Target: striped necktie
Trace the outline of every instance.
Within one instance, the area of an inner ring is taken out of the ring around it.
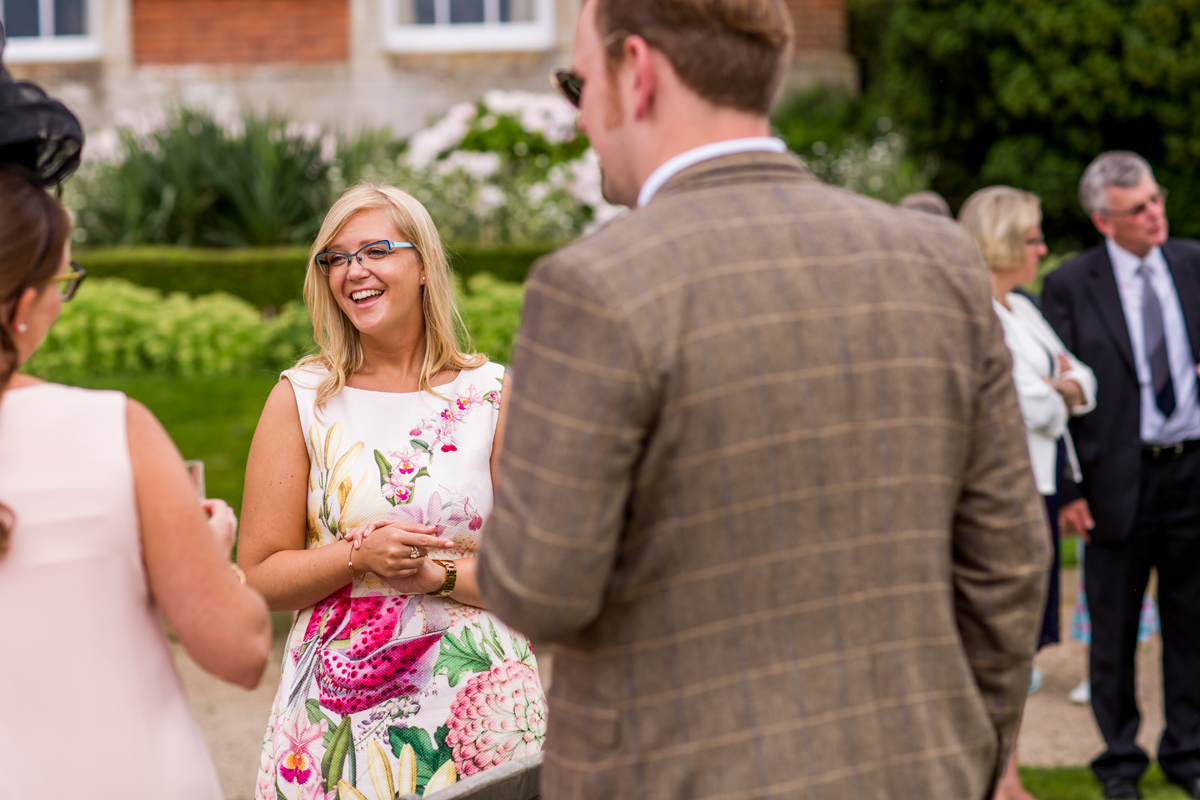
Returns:
[[[1145,352],[1149,363],[1156,405],[1165,417],[1169,417],[1176,408],[1176,400],[1167,348],[1161,304],[1151,282],[1151,268],[1144,262],[1137,268],[1137,273],[1142,279],[1143,296],[1142,301]]]

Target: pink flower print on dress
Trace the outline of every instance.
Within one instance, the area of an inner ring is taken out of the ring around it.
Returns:
[[[532,667],[515,660],[506,660],[487,671],[471,677],[458,694],[451,708],[446,743],[452,748],[453,760],[460,776],[470,776],[496,765],[537,753],[545,737],[546,723],[546,707],[537,673]]]
[[[422,427],[417,427],[410,430],[409,435],[412,436],[419,436],[422,432]]]
[[[319,705],[343,715],[366,711],[390,699],[416,692],[430,680],[442,631],[409,638],[401,638],[403,612],[410,598],[402,596],[353,598],[335,595],[316,604],[303,641],[310,647],[321,647],[316,677],[320,692]]]
[[[322,720],[316,723],[310,722],[307,714],[298,714],[288,719],[280,730],[283,745],[278,762],[279,774],[286,782],[298,785],[301,789],[301,797],[313,797],[315,792],[319,792],[320,776],[319,761],[314,760],[311,749],[313,744],[321,741],[326,729],[326,722]]]
[[[468,517],[470,521],[468,527],[470,531],[479,531],[483,524],[483,519],[471,505],[469,499],[465,499],[463,503],[464,512]]]
[[[454,406],[461,412],[466,412],[474,405],[483,402],[483,397],[473,384],[468,386],[464,393],[457,396],[454,401]]]
[[[436,527],[436,536],[446,536],[446,529],[454,527],[469,519],[468,514],[464,513],[457,501],[444,503],[440,492],[434,491],[430,497],[425,507],[421,508],[415,504],[395,508],[389,513],[389,517]]]
[[[391,497],[399,504],[407,504],[412,498],[414,489],[414,485],[396,477],[394,473],[389,478],[388,485],[385,489],[385,495]]]
[[[403,475],[411,475],[419,468],[416,462],[419,458],[417,451],[410,449],[400,451],[394,451],[390,453],[391,457],[397,461],[392,471]]]

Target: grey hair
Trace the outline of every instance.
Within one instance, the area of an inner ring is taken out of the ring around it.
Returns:
[[[1114,186],[1122,188],[1130,188],[1136,186],[1148,173],[1153,179],[1154,173],[1148,162],[1138,154],[1130,151],[1109,151],[1097,156],[1086,169],[1080,181],[1079,192],[1080,202],[1086,214],[1091,218],[1093,214],[1106,211],[1104,191],[1107,187]]]

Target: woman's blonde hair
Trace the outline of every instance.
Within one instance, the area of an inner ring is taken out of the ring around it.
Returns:
[[[974,237],[989,267],[994,271],[1008,271],[1020,268],[1026,261],[1026,247],[1025,238],[1028,232],[1040,226],[1042,218],[1039,198],[1034,194],[1006,186],[994,186],[977,191],[968,198],[960,210],[958,220]]]
[[[315,340],[320,350],[318,354],[302,359],[296,366],[320,365],[330,372],[318,387],[316,404],[318,409],[344,388],[349,378],[362,368],[364,358],[358,331],[340,308],[329,285],[329,279],[314,262],[317,254],[327,251],[348,222],[359,213],[369,210],[381,210],[387,213],[402,241],[411,242],[424,271],[425,282],[422,286],[422,304],[425,327],[426,350],[419,383],[421,390],[433,392],[430,380],[444,369],[474,369],[486,363],[486,356],[471,352],[470,340],[455,302],[447,257],[436,227],[423,205],[411,195],[392,186],[361,184],[346,191],[335,203],[327,214],[310,251],[304,287],[305,301],[313,323]]]

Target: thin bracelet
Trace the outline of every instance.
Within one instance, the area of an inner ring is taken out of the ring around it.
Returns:
[[[232,571],[243,586],[247,584],[247,578],[245,572],[235,563],[229,563]]]
[[[354,549],[354,543],[355,542],[351,541],[351,546],[348,559],[348,565],[352,575],[352,579],[356,579],[358,577],[355,571],[355,568],[352,562],[353,553]]]

